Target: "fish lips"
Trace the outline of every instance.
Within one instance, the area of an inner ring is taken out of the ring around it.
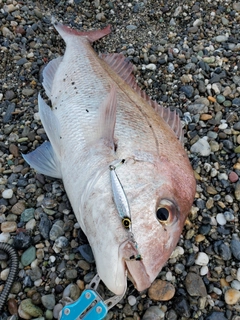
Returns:
[[[133,242],[129,240],[127,240],[120,245],[119,250],[120,256],[124,264],[125,270],[126,268],[128,278],[129,278],[134,285],[137,290],[141,292],[142,291],[150,287],[151,283],[150,277],[148,274],[144,265],[144,260],[141,258],[139,258],[139,253]]]

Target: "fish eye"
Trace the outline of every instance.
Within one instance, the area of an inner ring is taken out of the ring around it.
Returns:
[[[158,220],[163,221],[167,221],[169,216],[169,212],[167,208],[163,207],[159,207],[157,210],[156,215]]]
[[[131,219],[127,217],[125,217],[122,219],[122,223],[125,229],[129,229],[131,224]]]
[[[167,225],[171,224],[175,222],[177,218],[177,214],[178,212],[176,205],[172,202],[168,200],[161,200],[156,210],[156,216],[159,222],[163,225]]]

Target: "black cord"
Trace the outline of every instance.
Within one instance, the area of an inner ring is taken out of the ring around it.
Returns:
[[[5,304],[9,294],[12,286],[16,277],[18,270],[19,261],[18,259],[18,255],[15,249],[10,245],[6,243],[0,242],[0,250],[4,251],[5,252],[10,256],[11,262],[10,271],[2,292],[1,291],[0,300],[0,314],[2,310],[2,309]]]

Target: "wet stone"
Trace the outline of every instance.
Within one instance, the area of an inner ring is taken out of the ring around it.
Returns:
[[[49,234],[51,227],[52,224],[48,217],[45,213],[42,213],[41,216],[39,226],[39,230],[44,239],[49,239]]]
[[[33,218],[34,218],[34,212],[35,212],[34,208],[27,208],[29,209],[25,209],[22,213],[21,216],[20,221],[25,222],[27,222]]]
[[[90,263],[93,263],[95,260],[93,255],[92,250],[89,244],[84,244],[80,246],[77,249],[85,260]]]
[[[34,267],[29,271],[29,275],[32,281],[34,281],[39,280],[42,276],[42,270],[37,266],[35,267]]]
[[[175,289],[173,285],[170,282],[158,279],[156,279],[152,284],[148,290],[148,294],[149,298],[158,301],[167,301],[171,299],[174,295],[175,293]]]
[[[24,252],[21,257],[21,262],[23,266],[27,266],[27,265],[31,264],[31,262],[35,260],[36,256],[36,248],[32,246],[30,247],[25,251]]]
[[[43,315],[43,311],[38,307],[33,304],[31,300],[32,299],[24,299],[26,300],[22,300],[20,305],[23,311],[30,315],[30,316],[35,317],[41,317]]]
[[[42,303],[46,309],[48,309],[52,310],[54,307],[56,303],[55,298],[56,297],[52,294],[48,294],[50,295],[43,295],[41,299],[42,301]]]
[[[72,280],[77,278],[77,270],[75,269],[69,269],[68,271],[67,269],[65,274],[67,279]]]
[[[230,245],[232,253],[235,258],[240,261],[240,241],[236,239],[232,239]]]
[[[225,293],[224,298],[226,303],[230,305],[233,305],[237,303],[240,299],[240,291],[232,288],[228,289]]]
[[[164,314],[165,316],[164,312],[158,307],[156,306],[152,306],[148,308],[144,314],[142,318],[142,320],[155,320],[153,319],[157,320],[164,319]]]
[[[174,303],[173,307],[177,314],[183,317],[189,318],[191,314],[190,312],[190,308],[189,304],[187,300],[184,296],[179,296],[174,298]]]
[[[184,85],[186,86],[182,86],[180,89],[180,92],[182,92],[187,96],[185,97],[190,98],[192,97],[194,92],[194,88],[193,87],[189,85]]]
[[[24,250],[28,248],[32,243],[32,239],[31,236],[24,232],[18,232],[14,238],[13,242],[13,246],[18,250]]]
[[[185,284],[186,288],[190,296],[198,296],[205,297],[207,294],[206,288],[204,283],[202,279],[198,274],[191,272],[190,271],[186,277],[185,282]]]
[[[15,110],[15,105],[16,104],[12,103],[8,105],[5,115],[3,117],[3,123],[8,123],[12,118],[12,114]]]
[[[225,313],[221,312],[214,311],[210,313],[206,316],[205,320],[227,320],[227,319],[224,314]]]
[[[63,235],[64,233],[63,227],[64,223],[63,221],[59,220],[55,222],[52,227],[49,234],[50,239],[54,241],[55,240],[59,237]]]
[[[17,315],[18,311],[17,301],[15,299],[11,298],[10,298],[7,303],[8,303],[8,311],[9,311],[11,315]]]

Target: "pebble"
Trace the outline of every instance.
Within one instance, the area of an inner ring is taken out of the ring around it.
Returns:
[[[173,297],[175,293],[175,289],[173,285],[169,282],[163,280],[157,279],[151,284],[151,285],[149,289],[148,290],[148,295],[150,299],[157,301],[167,301],[171,299]]]
[[[232,239],[230,243],[231,250],[234,257],[239,261],[240,261],[240,241],[237,239]]]
[[[95,260],[93,255],[92,250],[89,244],[84,244],[82,245],[77,248],[80,253],[85,260],[90,263],[93,263]]]
[[[0,274],[0,276],[1,280],[6,281],[8,277],[10,270],[10,268],[5,268],[7,269],[2,270]]]
[[[27,222],[33,218],[34,218],[34,212],[35,212],[34,208],[27,208],[29,209],[25,209],[22,213],[21,216],[20,221],[25,222]]]
[[[197,142],[192,145],[190,149],[192,153],[196,153],[200,155],[205,157],[209,156],[211,152],[211,148],[206,138],[206,137],[199,139]]]
[[[25,299],[21,301],[20,306],[23,312],[31,316],[36,318],[37,317],[41,317],[43,315],[43,311],[37,306],[36,306],[32,303],[31,299]],[[26,319],[32,319],[30,318],[23,318]]]
[[[5,199],[11,199],[13,195],[13,190],[11,189],[7,189],[2,192],[2,197]]]
[[[18,232],[14,238],[13,242],[13,246],[18,250],[24,250],[28,248],[32,243],[32,237],[26,233],[24,232]]]
[[[25,250],[21,257],[21,262],[23,266],[27,266],[31,264],[31,262],[35,260],[36,256],[36,248],[34,246],[30,246],[26,251]]]
[[[11,233],[16,231],[17,227],[17,226],[16,222],[12,221],[4,221],[6,222],[2,222],[1,225],[1,231],[5,233]]]
[[[209,262],[209,258],[207,254],[203,252],[199,252],[195,260],[195,262],[197,265],[204,266],[208,264]]]
[[[135,296],[132,295],[128,296],[127,300],[128,298],[128,302],[130,306],[134,306],[137,302],[137,300]]]
[[[13,298],[9,298],[7,304],[8,302],[8,311],[9,311],[11,315],[17,315],[18,311],[17,301]]]
[[[186,277],[185,281],[185,285],[188,292],[190,296],[199,296],[203,297],[207,296],[207,293],[205,285],[202,279],[198,274],[191,272],[189,272]]]
[[[49,294],[47,295],[43,295],[41,298],[42,303],[46,309],[54,310],[53,309],[56,303],[55,299],[55,295],[53,294]]]
[[[159,307],[155,306],[152,306],[147,309],[147,310],[144,314],[142,318],[142,320],[158,320],[163,319],[165,318],[165,314]]]
[[[227,320],[227,318],[225,317],[223,312],[214,311],[210,313],[206,316],[205,320]]]
[[[229,289],[225,292],[225,293],[224,297],[225,301],[228,305],[233,305],[237,303],[240,299],[240,291],[232,288],[231,288]]]
[[[64,222],[60,220],[59,220],[55,222],[52,227],[50,231],[49,236],[51,240],[56,240],[56,239],[64,234],[63,225],[64,227]]]
[[[220,213],[218,215],[217,213],[216,219],[219,225],[225,225],[227,221],[226,220],[224,214]]]

